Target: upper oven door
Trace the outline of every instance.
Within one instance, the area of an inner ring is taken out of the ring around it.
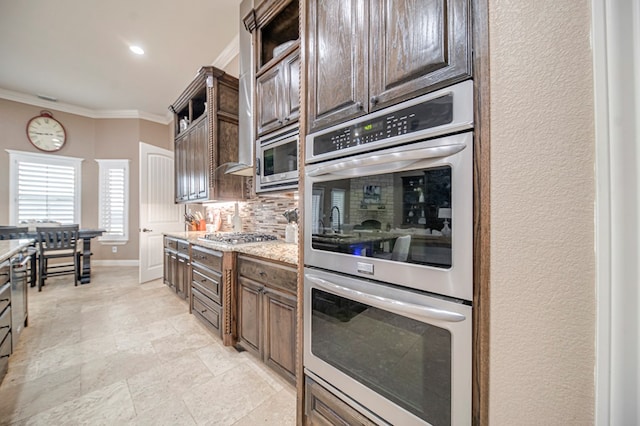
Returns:
[[[292,186],[297,186],[298,176],[298,127],[290,128],[276,134],[261,138],[257,143],[258,160],[257,165],[257,171],[258,183],[257,190],[275,187],[280,188],[284,185]]]
[[[305,192],[304,262],[308,265],[471,301],[473,294],[472,277],[472,131],[318,164],[306,165]]]
[[[412,141],[435,137],[473,128],[473,80],[468,80],[407,101],[306,136],[305,163],[313,163],[407,143]]]

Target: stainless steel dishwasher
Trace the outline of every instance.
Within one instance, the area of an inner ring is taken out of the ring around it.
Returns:
[[[8,260],[0,263],[0,383],[8,370],[8,359],[12,350],[11,327],[12,320],[11,315],[11,285],[10,281],[11,271],[11,262]]]
[[[12,348],[15,348],[24,327],[28,326],[28,305],[27,301],[28,293],[28,267],[31,260],[31,256],[26,254],[26,250],[11,257],[11,305],[12,327],[11,331],[12,335]]]

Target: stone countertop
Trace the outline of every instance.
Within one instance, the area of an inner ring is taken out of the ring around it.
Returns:
[[[14,255],[18,253],[23,249],[33,243],[33,239],[16,239],[12,240],[0,240],[0,262],[4,261],[10,258]]]
[[[190,243],[204,247],[226,252],[234,252],[247,254],[267,259],[274,260],[294,265],[298,264],[298,244],[286,243],[281,240],[241,244],[235,245],[199,240],[198,238],[203,236],[207,233],[203,231],[192,231],[184,232],[166,232],[165,235],[176,238],[189,241]]]

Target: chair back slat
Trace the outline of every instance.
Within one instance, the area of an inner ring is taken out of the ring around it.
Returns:
[[[18,239],[27,238],[28,227],[8,226],[0,226],[0,240]]]
[[[67,250],[71,249],[75,250],[77,245],[78,233],[79,225],[73,225],[71,226],[47,227],[37,227],[38,240],[40,249],[45,251],[60,250]]]

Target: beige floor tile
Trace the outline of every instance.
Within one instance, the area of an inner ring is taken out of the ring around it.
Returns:
[[[295,423],[295,388],[251,355],[222,345],[221,340],[188,312],[188,305],[159,280],[139,285],[137,268],[116,268],[94,267],[91,285],[74,287],[65,277],[49,279],[42,293],[30,288],[29,299],[29,326],[24,331],[11,359],[8,373],[0,387],[0,425],[20,426],[25,425],[195,425],[286,425]]]

